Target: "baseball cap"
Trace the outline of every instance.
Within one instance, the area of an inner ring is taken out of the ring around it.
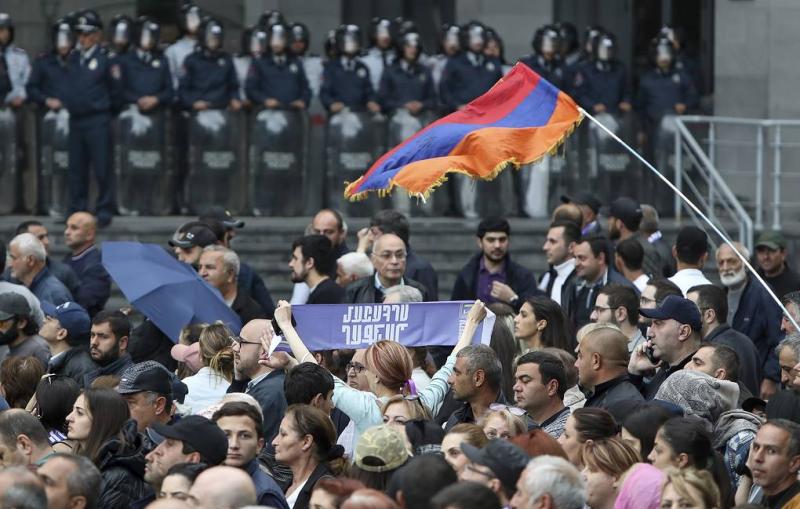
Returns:
[[[642,210],[640,204],[635,200],[629,197],[619,197],[612,202],[608,208],[607,212],[607,216],[621,220],[628,229],[633,231],[637,231],[642,218]]]
[[[199,341],[190,345],[176,344],[171,348],[171,357],[176,361],[185,363],[193,372],[197,373],[203,366],[200,356],[200,348]]]
[[[404,464],[409,459],[409,454],[405,447],[404,440],[399,431],[387,425],[379,425],[367,429],[361,436],[356,446],[354,456],[354,463],[363,470],[377,473],[395,470]]]
[[[217,238],[213,231],[206,225],[200,223],[196,223],[184,229],[186,225],[182,226],[177,235],[169,240],[169,244],[174,247],[178,247],[187,249],[195,246],[204,247],[217,243]]]
[[[669,295],[663,301],[660,306],[652,309],[639,309],[640,315],[653,319],[673,319],[682,324],[687,324],[691,326],[694,331],[701,331],[701,318],[699,310],[695,304],[690,300],[674,295]]]
[[[17,316],[30,316],[31,312],[31,308],[26,299],[21,295],[14,292],[6,292],[1,294],[0,295],[0,320],[7,320]]]
[[[212,206],[204,211],[199,217],[200,222],[207,219],[213,219],[222,222],[226,228],[244,228],[245,222],[239,219],[234,218],[231,212],[220,206]]]
[[[783,235],[777,231],[765,231],[759,236],[755,246],[756,248],[765,247],[771,250],[781,250],[786,248],[786,241]]]
[[[580,205],[586,205],[596,214],[598,213],[601,207],[600,201],[592,194],[583,192],[579,192],[570,196],[566,195],[562,195],[560,199],[562,203],[572,203]]]
[[[492,439],[484,448],[479,448],[465,442],[461,442],[461,449],[471,462],[490,468],[501,482],[506,492],[512,494],[516,492],[516,484],[520,475],[527,465],[530,458],[522,449],[508,441],[501,439]]]
[[[744,400],[741,405],[742,410],[753,413],[755,409],[760,409],[763,411],[765,411],[767,404],[766,400],[753,396]]]
[[[172,395],[172,386],[170,373],[159,363],[155,361],[147,361],[130,366],[122,373],[117,390],[118,394],[131,394],[146,391],[164,395]]]
[[[81,306],[74,302],[66,302],[58,306],[46,301],[41,301],[41,307],[44,314],[57,320],[62,328],[66,329],[70,338],[78,338],[89,333],[91,326],[91,321],[87,311]]]
[[[228,440],[225,434],[213,421],[198,415],[188,415],[168,425],[160,423],[155,423],[151,426],[157,434],[167,439],[179,440],[201,454],[203,461],[213,466],[221,464],[227,458]]]

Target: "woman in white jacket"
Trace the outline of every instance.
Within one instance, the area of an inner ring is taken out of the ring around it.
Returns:
[[[184,406],[191,414],[196,414],[206,408],[219,402],[225,394],[233,377],[234,361],[234,354],[231,346],[233,334],[226,326],[220,323],[215,323],[205,327],[200,334],[199,340],[202,368],[194,375],[187,377],[182,380],[189,390],[184,401]]]

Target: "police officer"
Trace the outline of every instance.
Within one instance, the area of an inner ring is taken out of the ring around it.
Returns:
[[[336,45],[336,35],[339,29],[332,29],[327,32],[325,37],[324,44],[324,49],[326,61],[325,64],[327,64],[327,62],[335,60],[338,56],[338,51]]]
[[[464,52],[450,59],[445,66],[441,80],[440,89],[440,98],[444,106],[451,111],[463,109],[469,102],[486,92],[502,77],[502,64],[498,59],[486,57],[483,53],[486,43],[486,31],[483,25],[477,22],[472,22],[460,31],[461,37],[461,42]]]
[[[98,191],[96,210],[98,225],[102,227],[110,225],[114,209],[114,186],[111,165],[111,90],[113,86],[108,55],[103,50],[100,45],[102,38],[102,23],[98,14],[92,10],[86,10],[79,15],[76,21],[80,51],[73,52],[68,59],[69,87],[66,99],[66,106],[70,114],[68,183],[69,197],[68,216],[75,212],[88,210],[89,167],[94,170]]]
[[[54,24],[51,31],[52,41],[52,50],[39,56],[34,62],[26,88],[29,99],[41,107],[54,111],[59,111],[64,107],[69,91],[70,76],[68,70],[68,57],[74,46],[74,39],[71,27],[65,19],[61,19]]]
[[[685,32],[682,28],[669,25],[665,25],[659,32],[659,37],[664,37],[670,40],[675,51],[675,68],[687,74],[693,81],[699,93],[703,95],[703,82],[699,64],[695,58],[688,54],[685,45]]]
[[[223,27],[220,22],[213,18],[205,18],[200,33],[200,42],[201,50],[188,56],[184,64],[185,74],[181,80],[178,94],[180,104],[185,110],[200,111],[211,109],[222,109],[228,107],[235,112],[241,108],[241,103],[238,98],[238,84],[231,56],[222,49],[224,33]]]
[[[199,7],[191,3],[185,3],[181,8],[181,13],[179,19],[179,25],[182,33],[182,37],[169,46],[165,51],[165,55],[168,61],[174,89],[177,91],[181,79],[185,74],[184,62],[187,56],[195,52],[197,45],[197,36],[202,20],[202,14]]]
[[[511,68],[507,63],[504,56],[504,44],[502,39],[498,32],[491,28],[487,28],[486,32],[487,42],[484,51],[484,56],[497,59],[501,62],[502,66],[503,75],[507,74]]]
[[[576,73],[573,86],[574,97],[583,108],[594,113],[608,112],[616,115],[622,112],[627,112],[631,110],[631,99],[630,92],[627,82],[627,74],[624,64],[615,58],[617,45],[615,35],[608,33],[599,35],[593,49],[594,53],[591,60],[580,65]]]
[[[305,24],[298,22],[290,24],[289,31],[290,53],[300,60],[302,64],[313,96],[318,96],[321,84],[323,69],[323,62],[321,57],[308,52],[310,41],[310,33],[308,28]]]
[[[346,107],[353,111],[362,111],[366,109],[373,113],[378,113],[380,109],[370,78],[370,73],[365,64],[358,59],[360,49],[361,31],[356,25],[344,25],[337,29],[336,40],[337,58],[328,62],[323,71],[323,81],[320,92],[320,99],[323,105],[332,114],[337,113]]]
[[[545,79],[559,89],[564,89],[564,70],[561,63],[560,54],[560,36],[557,25],[546,25],[536,30],[532,42],[532,47],[535,53],[520,60],[527,65]]]
[[[109,52],[110,57],[120,56],[126,53],[130,47],[134,25],[133,21],[128,15],[122,14],[117,14],[111,21],[109,28],[110,39]]]
[[[379,92],[379,100],[383,109],[388,112],[405,107],[413,116],[434,109],[437,101],[432,78],[429,70],[420,64],[419,59],[422,52],[422,47],[420,34],[416,32],[408,32],[399,37],[395,62],[384,70]]]
[[[4,64],[11,86],[11,91],[3,95],[4,99],[3,103],[17,109],[22,106],[27,96],[25,87],[31,71],[30,61],[25,50],[13,44],[15,31],[15,26],[10,14],[0,12],[0,59],[4,59]]]
[[[139,18],[136,28],[135,37],[135,48],[120,57],[122,92],[122,99],[125,105],[135,104],[141,112],[152,112],[159,108],[171,105],[174,98],[174,93],[167,58],[159,51],[160,33],[160,24],[154,20],[144,16]]]
[[[650,48],[650,56],[654,66],[641,77],[637,101],[643,124],[646,128],[650,137],[665,115],[676,114],[684,114],[688,109],[696,106],[699,98],[694,84],[688,74],[675,68],[675,52],[671,41],[664,37],[653,39]]]
[[[233,60],[239,86],[239,97],[243,102],[244,106],[249,108],[251,104],[247,98],[245,89],[246,81],[251,69],[252,62],[260,57],[266,52],[267,44],[267,35],[265,30],[259,26],[254,26],[243,31],[242,35],[240,52],[232,58]]]
[[[440,40],[439,52],[435,55],[430,56],[422,62],[430,69],[436,90],[439,90],[442,74],[449,59],[454,57],[461,52],[461,40],[460,35],[461,27],[453,24],[446,23],[442,25],[442,32]]]
[[[306,109],[311,99],[311,93],[302,63],[293,55],[289,51],[289,27],[283,24],[275,24],[270,27],[267,34],[269,49],[268,54],[260,58],[254,59],[246,84],[247,98],[257,105],[272,109],[280,108]]]
[[[390,19],[377,17],[372,19],[369,29],[368,36],[370,46],[367,50],[365,55],[361,59],[369,70],[373,88],[374,90],[378,90],[383,72],[385,68],[392,64],[395,58],[395,50],[393,42],[393,31],[394,27]]]
[[[566,22],[559,22],[557,25],[560,37],[561,45],[560,43],[561,58],[563,65],[568,68],[578,63],[581,58],[581,53],[578,40],[577,28],[572,23]]]

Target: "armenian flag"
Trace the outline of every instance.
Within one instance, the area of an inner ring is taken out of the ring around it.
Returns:
[[[425,198],[453,172],[463,173],[476,179],[491,180],[508,166],[516,167],[537,161],[549,153],[553,153],[583,118],[574,100],[544,79],[524,64],[518,62],[511,71],[488,91],[468,104],[463,110],[455,112],[429,125],[378,159],[362,177],[346,186],[344,196],[353,201],[364,198],[372,190],[386,197],[396,185],[402,187],[412,196]]]

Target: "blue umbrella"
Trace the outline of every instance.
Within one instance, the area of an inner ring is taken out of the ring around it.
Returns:
[[[212,287],[200,277],[192,267],[173,258],[159,245],[134,242],[102,242],[102,264],[131,304],[139,310],[176,343],[182,328],[192,323],[222,321],[237,334],[242,327],[238,315],[227,306],[218,290]]]

